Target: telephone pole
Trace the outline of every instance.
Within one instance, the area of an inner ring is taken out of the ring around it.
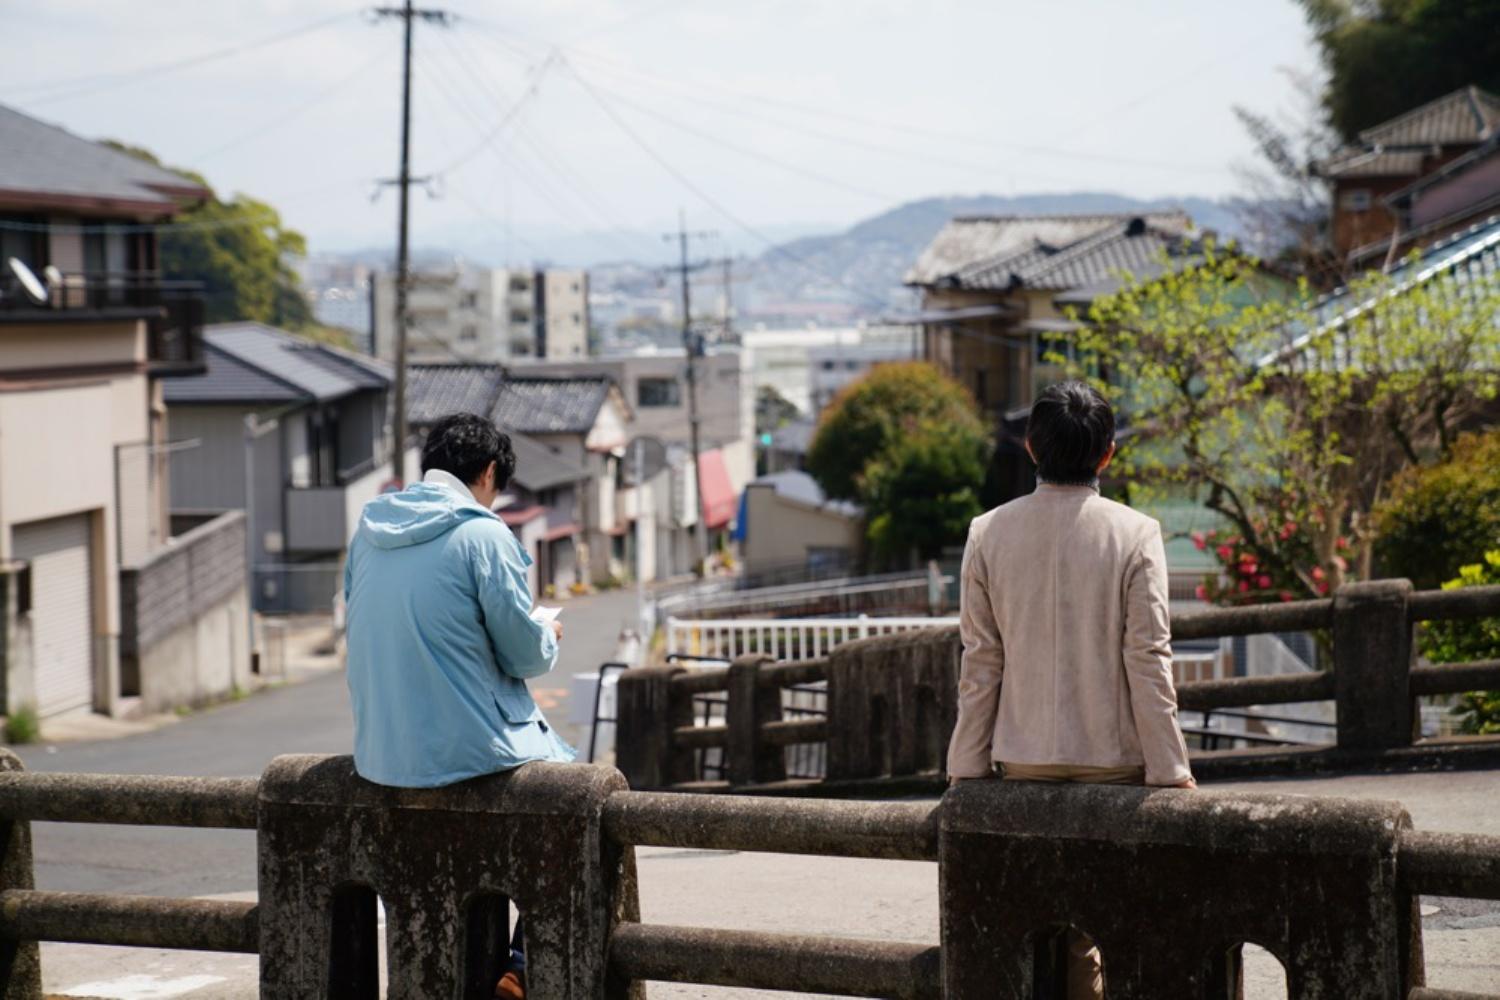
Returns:
[[[713,232],[701,231],[690,234],[686,229],[685,211],[679,210],[679,232],[662,236],[666,240],[675,240],[679,243],[680,263],[675,269],[680,274],[682,315],[681,334],[685,352],[689,410],[690,446],[693,461],[698,508],[695,524],[696,557],[695,572],[701,578],[705,573],[708,550],[702,487],[703,481],[700,464],[700,420],[697,404],[696,359],[701,352],[701,344],[692,331],[690,284],[689,273],[707,267],[704,263],[690,264],[688,246],[690,237],[701,239],[713,237]]]
[[[409,194],[412,183],[424,183],[428,178],[413,178],[410,173],[410,150],[413,29],[417,19],[442,26],[449,22],[449,14],[443,10],[414,8],[412,0],[405,0],[401,7],[376,7],[373,12],[377,19],[402,18],[404,30],[401,141],[399,173],[397,178],[382,183],[399,187],[397,266],[395,297],[396,331],[392,429],[394,452],[392,462],[393,480],[405,486],[405,441],[407,433],[406,393],[408,324],[409,318],[407,306],[410,274],[409,251]]]

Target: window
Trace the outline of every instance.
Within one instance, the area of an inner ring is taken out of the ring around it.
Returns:
[[[835,368],[835,362],[832,360],[825,360],[821,362],[821,369],[824,371],[833,371]]]
[[[478,334],[476,326],[472,325],[465,325],[460,329],[459,339],[464,342],[472,343],[478,339]]]
[[[527,278],[522,276],[515,276],[510,279],[509,288],[511,292],[523,292],[528,291],[530,286]]]
[[[637,404],[641,407],[673,407],[681,405],[681,385],[675,378],[641,378],[637,384]]]
[[[1369,189],[1352,189],[1341,193],[1341,206],[1344,210],[1361,212],[1369,210],[1371,206],[1371,193]]]
[[[478,296],[476,292],[470,291],[464,293],[461,297],[461,307],[467,309],[473,309],[477,308],[478,302]]]
[[[511,314],[511,322],[514,324],[528,324],[532,321],[530,313],[522,310],[513,310]]]

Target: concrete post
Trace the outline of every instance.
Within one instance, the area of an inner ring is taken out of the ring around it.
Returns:
[[[38,944],[34,941],[6,941],[0,941],[0,1000],[42,1000]],[[0,821],[0,890],[29,890],[34,888],[33,864],[29,821]],[[19,771],[24,769],[21,760],[10,751],[0,748],[0,771]]]
[[[693,751],[675,746],[672,730],[693,724],[691,697],[678,694],[671,683],[673,678],[686,672],[683,667],[670,666],[627,670],[619,676],[617,690],[616,764],[632,787],[638,790],[662,789],[691,778]]]
[[[607,985],[607,947],[611,925],[635,912],[630,850],[608,843],[602,833],[602,812],[607,796],[627,787],[618,772],[602,766],[539,763],[441,788],[407,789],[378,786],[358,778],[349,757],[277,757],[262,776],[259,801],[259,916],[262,996],[318,1000],[373,1000],[374,897],[382,899],[387,914],[388,994],[391,1000],[443,1000],[490,995],[508,939],[508,903],[513,901],[526,922],[528,990],[532,995],[560,1000],[588,1000],[617,993]]]
[[[1396,802],[1004,781],[968,781],[950,790],[943,800],[939,852],[944,992],[950,1000],[1043,996],[1036,987],[1057,977],[1046,947],[1060,930],[1072,927],[1091,938],[1101,954],[1111,1000],[1155,1000],[1173,996],[1233,1000],[1239,981],[1231,956],[1247,941],[1263,946],[1284,965],[1292,999],[1401,1000],[1424,981],[1416,901],[1397,877],[1397,849],[1410,818]]]
[[[1341,750],[1370,751],[1410,746],[1419,730],[1419,719],[1409,687],[1414,645],[1408,605],[1413,586],[1409,580],[1397,579],[1348,584],[1335,592],[1333,621],[1334,669],[1338,746]]]
[[[784,747],[764,744],[760,737],[760,725],[779,720],[783,717],[781,688],[774,686],[763,686],[758,682],[762,665],[773,662],[769,656],[747,655],[736,659],[729,668],[727,712],[728,740],[726,751],[727,778],[732,786],[784,780],[786,776]]]

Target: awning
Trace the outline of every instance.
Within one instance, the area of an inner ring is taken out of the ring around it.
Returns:
[[[515,528],[525,524],[546,513],[546,508],[537,504],[525,507],[503,508],[496,513],[508,527]]]
[[[725,464],[722,452],[718,448],[700,453],[698,478],[701,495],[701,506],[705,527],[709,529],[721,528],[733,521],[737,506],[737,498]]]
[[[578,534],[582,529],[577,523],[572,522],[550,528],[543,536],[544,541],[550,542],[565,538],[571,537]]]

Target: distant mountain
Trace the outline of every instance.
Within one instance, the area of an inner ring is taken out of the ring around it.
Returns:
[[[834,302],[848,304],[856,314],[869,315],[910,305],[910,292],[900,285],[905,272],[948,219],[963,215],[1081,214],[1160,211],[1181,208],[1200,226],[1226,237],[1242,238],[1242,226],[1228,203],[1199,197],[1140,199],[1100,191],[1010,196],[985,195],[933,198],[910,202],[853,225],[844,232],[796,239],[760,254],[753,273],[753,303],[765,312],[775,313],[778,303]]]

